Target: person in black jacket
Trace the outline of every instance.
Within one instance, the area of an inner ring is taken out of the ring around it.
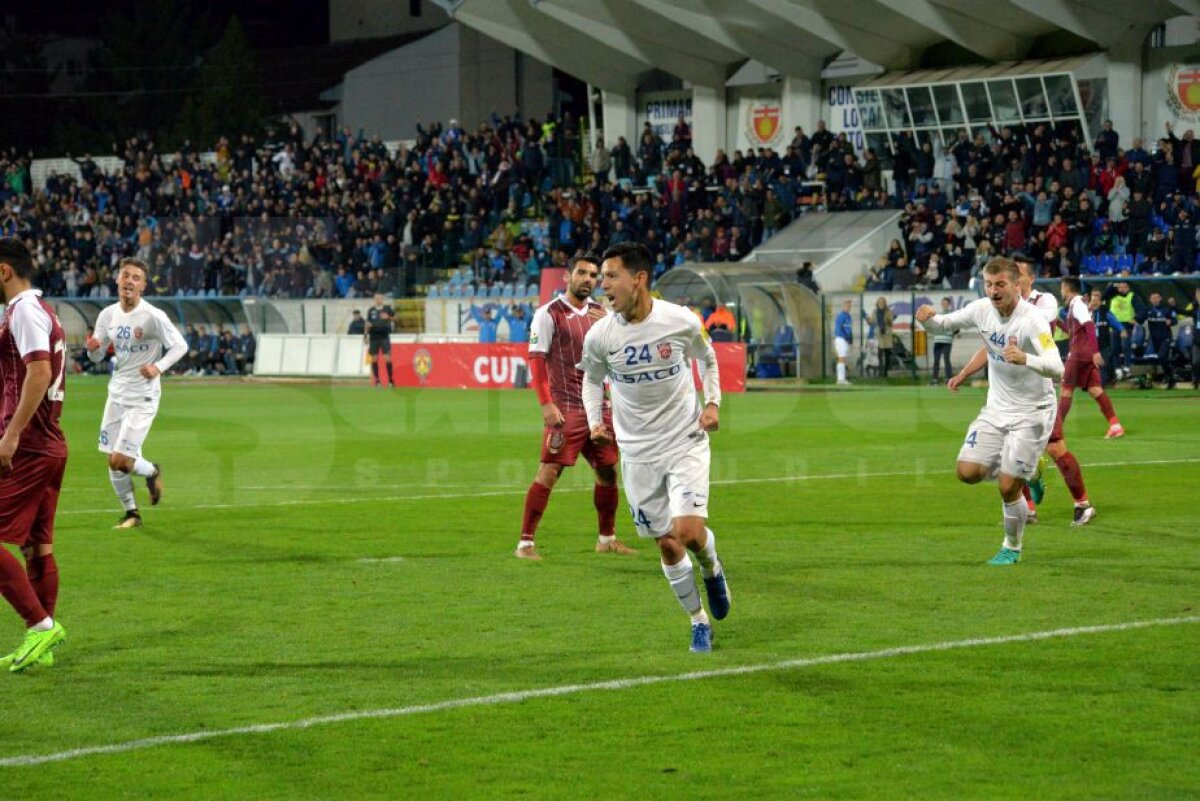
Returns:
[[[1172,229],[1171,234],[1172,253],[1171,261],[1174,272],[1187,273],[1193,271],[1196,243],[1196,228],[1185,208],[1179,211],[1178,221]]]

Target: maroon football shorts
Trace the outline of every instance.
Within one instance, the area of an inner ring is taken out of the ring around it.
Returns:
[[[0,473],[0,541],[20,546],[52,543],[55,516],[66,463],[66,456],[52,456],[18,451],[14,458],[11,471]]]
[[[619,460],[619,452],[614,442],[602,445],[593,442],[585,411],[564,412],[565,421],[562,426],[544,428],[542,445],[541,462],[569,467],[574,465],[580,453],[593,468],[615,465]],[[603,418],[604,424],[611,436],[613,431],[611,412],[606,409]]]
[[[1083,388],[1089,390],[1094,387],[1102,387],[1103,385],[1099,369],[1090,361],[1074,360],[1068,359],[1064,367],[1062,386],[1069,389]]]

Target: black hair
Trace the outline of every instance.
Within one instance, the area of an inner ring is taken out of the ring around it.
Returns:
[[[605,250],[603,257],[605,261],[612,259],[620,259],[624,267],[632,274],[643,272],[650,274],[653,269],[653,259],[648,248],[640,243],[634,242],[623,242],[612,246]]]
[[[1066,286],[1071,288],[1072,292],[1077,295],[1082,294],[1081,283],[1079,279],[1073,276],[1067,276],[1062,278],[1061,283]]]
[[[20,240],[14,237],[2,237],[0,241],[0,263],[6,263],[11,267],[18,278],[28,280],[32,277],[34,265],[31,253],[25,244]]]
[[[569,272],[573,272],[580,261],[585,262],[595,266],[599,270],[601,263],[601,257],[590,251],[573,257],[569,261]]]

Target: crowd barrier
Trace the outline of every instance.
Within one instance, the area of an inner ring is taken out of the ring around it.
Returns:
[[[450,337],[397,336],[392,337],[391,348],[394,380],[397,386],[470,389],[520,388],[528,384],[528,345],[511,343],[482,344],[477,342],[452,341]],[[369,378],[371,373],[362,336],[264,334],[259,337],[254,373],[264,377]],[[723,392],[744,392],[746,385],[746,349],[743,343],[713,343],[717,355]]]

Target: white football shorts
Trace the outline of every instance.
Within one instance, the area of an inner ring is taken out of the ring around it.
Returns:
[[[958,456],[958,460],[979,463],[1005,474],[1030,481],[1036,472],[1038,460],[1045,449],[1054,425],[1056,410],[1053,406],[1049,409],[1031,412],[1029,418],[1016,425],[1002,428],[980,416],[968,427],[967,435]]]
[[[710,465],[710,448],[707,435],[696,437],[694,442],[680,455],[660,461],[647,463],[622,463],[622,475],[626,498],[639,536],[655,539],[670,533],[672,518],[687,516],[707,517]]]
[[[110,398],[106,403],[100,429],[98,447],[99,451],[106,453],[114,452],[129,456],[137,457],[141,455],[142,447],[157,413],[157,404],[150,405],[128,406],[119,403]]]
[[[836,337],[834,341],[835,347],[835,353],[838,358],[846,358],[849,356],[850,348],[850,343],[845,339],[841,337]]]

